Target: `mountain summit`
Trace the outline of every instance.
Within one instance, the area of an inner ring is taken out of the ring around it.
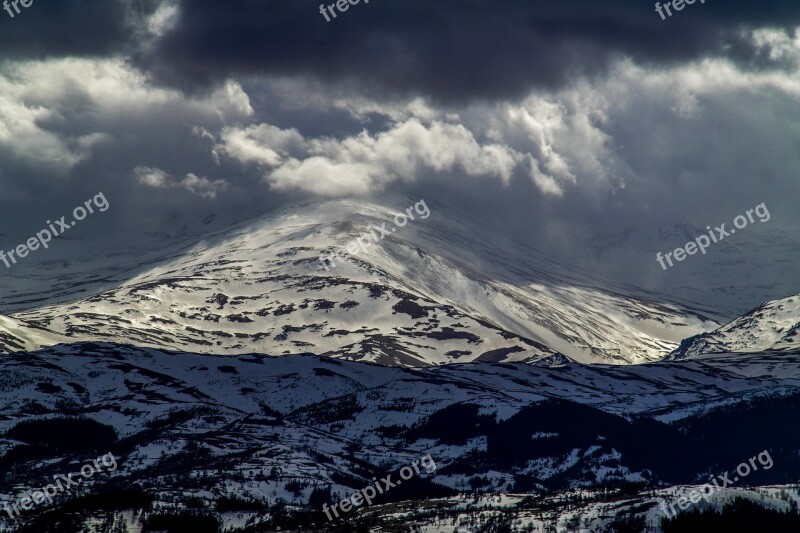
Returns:
[[[12,319],[26,323],[39,338],[28,337],[23,346],[28,349],[64,341],[103,341],[212,354],[268,353],[273,355],[305,353],[402,366],[423,366],[472,361],[537,361],[559,354],[581,362],[627,364],[659,360],[676,348],[682,339],[710,331],[719,325],[678,304],[664,303],[664,298],[594,278],[486,230],[465,214],[447,206],[431,205],[429,214],[396,226],[394,217],[416,202],[412,199],[396,198],[379,203],[342,200],[303,203],[211,235],[192,245],[147,250],[147,261],[110,287],[94,284],[94,290],[66,302],[51,302],[14,313]],[[377,231],[383,227],[383,238],[334,267],[319,258],[334,251],[345,257],[358,238]],[[84,271],[86,287],[106,273]],[[21,350],[18,342],[5,342],[6,351]],[[51,275],[58,276],[62,265],[57,264]]]

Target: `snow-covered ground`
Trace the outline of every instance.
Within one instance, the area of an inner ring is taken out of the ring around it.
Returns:
[[[581,362],[625,364],[658,360],[677,347],[680,340],[715,329],[719,324],[662,295],[647,293],[581,272],[484,229],[462,214],[432,205],[428,219],[410,222],[360,254],[351,263],[326,271],[319,261],[320,253],[343,249],[372,226],[392,225],[393,214],[412,201],[396,198],[389,205],[342,200],[302,204],[197,240],[197,235],[164,237],[156,247],[139,238],[120,239],[126,247],[98,249],[93,257],[56,260],[30,266],[30,277],[50,289],[26,294],[11,291],[4,303],[13,316],[0,323],[6,351],[50,345],[65,337],[73,341],[107,341],[204,353],[237,354],[255,351],[268,354],[311,353],[404,366],[422,366],[471,361],[533,361],[559,353]],[[11,319],[41,328],[39,337],[20,337]],[[31,278],[20,283],[32,287]]]
[[[668,357],[672,359],[696,358],[709,354],[763,351],[793,350],[800,348],[800,294],[791,297],[766,303],[714,331],[688,339]]]

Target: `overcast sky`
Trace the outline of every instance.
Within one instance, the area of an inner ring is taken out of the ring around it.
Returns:
[[[565,257],[580,256],[595,236],[633,232],[645,239],[671,225],[719,225],[765,201],[773,217],[762,230],[797,237],[800,159],[800,4],[792,1],[698,1],[662,21],[649,0],[460,0],[363,0],[327,23],[317,3],[305,0],[58,0],[38,0],[13,18],[0,10],[0,246],[8,248],[101,190],[113,206],[94,230],[112,234],[117,227],[176,213],[191,216],[217,212],[252,218],[279,205],[311,197],[372,196],[398,190],[433,202],[446,199],[525,242]],[[642,284],[659,285],[651,266],[631,271],[628,255],[605,256],[594,268]],[[782,259],[798,259],[796,240],[774,252]]]

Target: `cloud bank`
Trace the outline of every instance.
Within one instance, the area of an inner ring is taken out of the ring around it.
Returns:
[[[398,191],[459,206],[493,227],[561,257],[585,257],[588,243],[622,242],[622,235],[658,235],[665,225],[718,223],[756,203],[766,202],[774,216],[770,228],[796,234],[800,131],[800,4],[708,1],[663,22],[647,3],[624,1],[613,5],[584,1],[444,1],[420,3],[377,0],[328,24],[319,16],[317,3],[277,0],[110,1],[102,2],[66,0],[57,4],[38,3],[17,18],[0,21],[0,220],[9,243],[80,198],[103,191],[115,205],[100,232],[172,214],[192,217],[220,212],[250,218],[282,204],[313,197],[365,197]],[[632,257],[620,252],[593,267],[632,283],[659,285],[658,272],[631,272]]]

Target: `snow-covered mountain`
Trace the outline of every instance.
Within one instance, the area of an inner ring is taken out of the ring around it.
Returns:
[[[307,353],[405,366],[421,366],[470,361],[534,361],[560,354],[581,362],[639,363],[661,359],[685,338],[713,330],[718,324],[659,294],[649,294],[585,274],[491,232],[453,207],[430,205],[428,218],[419,217],[402,228],[394,227],[393,216],[415,202],[410,198],[393,198],[380,203],[340,200],[304,203],[212,235],[200,241],[170,237],[157,246],[118,236],[125,248],[96,250],[98,261],[63,259],[36,267],[39,280],[51,277],[51,290],[11,297],[12,318],[40,329],[39,347],[65,337],[73,341],[103,341],[214,354],[268,353],[273,354]],[[326,271],[319,260],[320,254],[345,248],[368,230],[384,225],[391,233],[349,262]],[[5,351],[20,349],[13,343],[5,344]]]
[[[800,262],[797,255],[800,250],[800,236],[795,232],[774,227],[770,224],[757,222],[710,247],[705,255],[697,254],[665,270],[657,263],[656,254],[669,252],[707,233],[706,224],[700,225],[678,223],[592,232],[577,237],[573,255],[568,258],[570,263],[582,269],[599,268],[614,275],[615,279],[628,279],[644,288],[654,286],[707,315],[723,323],[738,317],[766,301],[778,299],[800,292]],[[715,227],[722,221],[710,221]]]
[[[768,302],[714,331],[686,339],[668,358],[675,360],[699,357],[705,354],[791,350],[800,349],[800,294],[789,298]]]
[[[113,453],[120,466],[113,472],[96,476],[56,500],[56,508],[111,511],[132,497],[130,491],[143,491],[133,509],[150,507],[150,517],[158,510],[198,509],[218,514],[226,525],[275,521],[280,500],[299,506],[309,522],[320,521],[322,501],[336,501],[427,454],[435,461],[437,470],[388,493],[378,503],[464,494],[513,492],[533,495],[584,488],[587,502],[601,497],[596,487],[661,487],[704,482],[710,474],[729,470],[765,448],[771,450],[776,468],[751,474],[747,484],[789,483],[795,479],[800,431],[786,427],[784,415],[795,411],[800,401],[800,352],[737,355],[734,365],[727,354],[703,360],[628,366],[568,364],[555,369],[520,363],[468,363],[420,369],[400,368],[314,356],[218,356],[170,352],[103,343],[63,345],[31,353],[13,354],[0,358],[0,500],[13,501],[18,493],[41,486],[54,475],[76,471],[82,462],[101,453]],[[629,489],[630,509],[646,513],[657,503],[652,494],[636,497]],[[235,495],[238,513],[225,513],[222,503]],[[107,493],[109,509],[89,495]],[[8,483],[1,480],[16,465],[17,478]],[[350,518],[339,522],[340,531],[353,530]],[[392,508],[383,507],[377,520],[394,515]],[[419,520],[430,518],[421,504]],[[623,504],[615,493],[605,495]],[[22,519],[37,520],[37,513]]]
[[[32,351],[42,346],[49,346],[70,341],[67,337],[9,316],[0,315],[0,352],[8,353],[22,351]]]

